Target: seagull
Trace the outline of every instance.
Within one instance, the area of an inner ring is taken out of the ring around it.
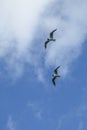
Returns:
[[[53,76],[52,80],[54,87],[56,85],[55,80],[57,77],[61,77],[58,73],[58,69],[61,67],[59,66],[55,69],[54,70],[54,74],[51,76]]]
[[[48,37],[47,40],[45,42],[45,48],[47,48],[47,44],[51,41],[55,41],[57,40],[53,38],[53,35],[56,30],[57,32],[57,29],[55,29],[51,32],[50,33],[49,39]]]

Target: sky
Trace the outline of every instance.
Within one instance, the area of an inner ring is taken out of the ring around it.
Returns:
[[[87,59],[87,24],[87,0],[50,0],[13,0],[0,0],[0,129],[3,130],[66,130],[86,130],[87,128],[87,81],[86,77]],[[56,87],[53,85],[51,80],[54,69],[59,65],[61,66],[59,69],[60,78],[56,80]],[[44,48],[44,43],[49,36],[49,32],[57,28],[57,31],[53,34],[56,40],[55,42],[51,42],[47,45],[47,49]]]

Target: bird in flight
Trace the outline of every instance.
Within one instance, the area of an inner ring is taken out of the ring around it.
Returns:
[[[56,30],[57,32],[57,29],[55,29],[51,32],[50,33],[49,39],[48,37],[47,40],[45,42],[45,50],[47,48],[47,44],[51,41],[55,41],[57,40],[53,38],[53,35]]]
[[[58,73],[58,69],[61,67],[59,66],[55,69],[54,70],[54,74],[51,76],[53,76],[52,80],[54,87],[56,85],[55,81],[57,77],[61,77]]]

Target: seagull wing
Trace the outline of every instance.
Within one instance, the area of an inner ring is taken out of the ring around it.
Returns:
[[[53,38],[53,33],[58,29],[53,30],[50,34],[50,38],[54,39]]]
[[[58,74],[58,70],[60,67],[59,65],[54,71],[55,74]]]
[[[45,44],[45,48],[47,48],[47,45],[49,41],[48,39],[44,44]]]
[[[56,77],[53,77],[52,79],[53,85],[56,85],[55,81]]]

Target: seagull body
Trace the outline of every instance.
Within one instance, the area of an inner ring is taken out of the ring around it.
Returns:
[[[53,36],[54,32],[58,29],[53,30],[50,34],[49,38],[47,38],[47,40],[45,42],[45,48],[47,48],[47,44],[51,41],[55,41],[57,40],[53,38]]]
[[[59,76],[55,75],[57,76],[53,76],[52,80],[54,87],[56,85],[55,81],[57,77],[61,77],[58,75]]]
[[[55,81],[57,77],[62,77],[58,74],[58,70],[60,66],[59,66],[55,69],[54,70],[54,74],[51,76],[53,76],[52,80],[54,87],[56,85]]]

